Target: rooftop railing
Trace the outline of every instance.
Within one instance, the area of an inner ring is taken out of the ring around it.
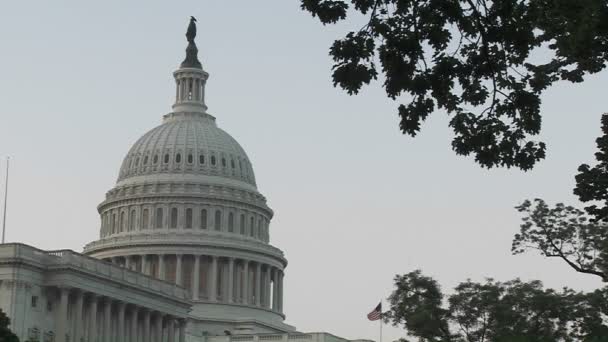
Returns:
[[[8,244],[0,244],[0,262],[4,262],[12,260],[19,259],[33,263],[48,269],[63,268],[72,268],[100,275],[107,279],[119,282],[127,283],[132,285],[186,300],[190,298],[188,291],[183,287],[148,276],[139,272],[134,271],[97,259],[69,250],[64,250],[44,251],[28,245],[17,243],[12,243]]]

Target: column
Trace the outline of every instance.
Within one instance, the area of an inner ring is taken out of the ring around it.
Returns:
[[[125,338],[125,314],[126,304],[123,302],[119,302],[118,307],[118,337],[116,342],[127,342]]]
[[[156,317],[155,323],[156,337],[155,341],[158,342],[162,342],[163,340],[163,318],[161,313],[158,313]]]
[[[240,303],[241,301],[242,303],[241,297],[242,299],[242,281],[241,272],[242,266],[238,263],[235,264],[236,271],[235,288],[236,286],[235,297],[235,301]]]
[[[194,260],[193,279],[192,290],[193,300],[199,300],[200,288],[200,260],[201,256],[199,255],[194,255]]]
[[[148,309],[144,312],[143,329],[142,333],[143,337],[143,341],[145,342],[150,341],[150,329],[151,313]]]
[[[243,288],[243,304],[249,304],[249,292],[250,294],[249,287],[249,261],[245,260],[243,260],[243,278],[242,282]]]
[[[175,274],[176,280],[176,284],[181,286],[182,284],[183,286],[182,275],[182,256],[181,254],[177,254],[176,257],[176,270]]]
[[[130,338],[129,342],[137,342],[138,340],[138,312],[139,310],[137,306],[134,306],[132,310],[131,317],[131,325]]]
[[[283,312],[283,280],[284,274],[282,270],[280,271],[279,272],[279,286],[278,307],[279,312]]]
[[[67,342],[66,340],[68,320],[68,314],[69,292],[69,288],[61,287],[60,292],[59,307],[55,319],[57,335],[57,342]]]
[[[228,266],[228,281],[227,298],[227,302],[229,303],[233,303],[234,289],[234,258],[230,257],[229,259]]]
[[[209,292],[209,300],[212,301],[216,301],[217,295],[217,275],[218,257],[216,256],[212,256],[212,260],[210,273],[209,277],[210,281],[210,286],[208,286]]]
[[[272,310],[277,311],[278,309],[278,291],[279,293],[278,286],[278,269],[273,267],[272,270],[273,289],[272,304]]]
[[[96,342],[97,340],[97,320],[98,302],[102,299],[93,294],[91,297],[90,317],[89,328],[89,337],[88,341],[91,342]]]
[[[264,305],[266,308],[270,308],[271,304],[270,296],[271,292],[270,290],[271,278],[271,268],[267,264],[266,269],[265,275],[264,294],[265,292],[264,299]]]
[[[124,267],[128,269],[131,269],[131,258],[132,257],[128,256],[123,257],[125,258],[125,265]]]
[[[106,342],[112,342],[111,339],[111,331],[112,333],[111,324],[111,314],[112,302],[110,298],[106,298],[105,304],[104,307],[104,330],[103,334],[104,338],[103,340]]]
[[[175,342],[175,329],[174,320],[172,317],[169,317],[168,321],[167,319],[168,342]]]
[[[148,263],[147,256],[146,254],[143,254],[140,256],[141,260],[141,273],[148,275],[150,274],[148,267],[149,267]]]
[[[255,289],[255,305],[257,306],[261,306],[261,263],[257,262],[256,264]]]
[[[165,280],[165,258],[164,254],[159,254],[158,257],[159,262],[158,265],[158,279]]]
[[[84,294],[82,291],[78,291],[76,295],[77,295],[75,307],[73,316],[74,318],[73,323],[72,336],[71,340],[74,341],[80,342],[82,335],[83,328],[84,324],[83,318]]]
[[[179,329],[178,334],[178,342],[185,342],[185,334],[186,320],[184,319],[180,319],[178,329]]]

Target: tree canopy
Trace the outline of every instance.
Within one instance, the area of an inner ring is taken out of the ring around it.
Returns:
[[[365,24],[334,42],[329,51],[333,61],[333,83],[351,94],[357,94],[363,86],[382,76],[384,88],[389,98],[401,100],[400,95],[409,94],[409,102],[398,105],[401,132],[415,137],[428,116],[437,109],[445,110],[451,117],[449,124],[455,134],[451,148],[459,155],[474,155],[476,162],[487,168],[502,166],[529,170],[546,155],[546,144],[533,138],[541,131],[541,93],[557,81],[582,82],[585,75],[598,72],[605,68],[608,57],[608,1],[604,0],[395,0],[301,0],[301,7],[325,24],[333,24],[360,15],[366,16]],[[547,58],[538,58],[537,50],[543,50]]]
[[[384,315],[384,319],[396,326],[406,327],[409,335],[425,342],[526,342],[599,341],[608,335],[608,328],[603,322],[603,315],[608,314],[608,294],[606,290],[600,290],[590,293],[580,293],[567,289],[559,291],[544,289],[540,281],[525,282],[518,280],[503,282],[497,282],[490,279],[482,283],[467,281],[459,284],[449,296],[444,295],[437,281],[417,271],[395,276],[395,288],[389,299],[390,308]]]
[[[19,340],[15,334],[11,332],[9,328],[10,324],[10,320],[6,314],[0,309],[0,341],[5,342],[19,342]]]

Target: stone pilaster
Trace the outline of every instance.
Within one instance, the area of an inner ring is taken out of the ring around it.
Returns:
[[[234,301],[233,296],[234,298],[234,258],[230,257],[228,260],[228,276],[227,297],[227,302],[229,303],[233,303]]]
[[[255,277],[255,305],[257,306],[261,306],[261,280],[262,282],[261,273],[261,263],[257,262],[256,264]]]
[[[200,290],[200,260],[201,256],[199,255],[194,255],[194,264],[193,275],[192,294],[193,300],[199,300]]]
[[[67,342],[66,334],[68,336],[68,314],[69,294],[70,288],[60,287],[59,305],[55,319],[56,324],[57,338],[57,342]]]
[[[182,272],[182,254],[176,254],[176,261],[175,282],[176,284],[181,286],[183,285]]]

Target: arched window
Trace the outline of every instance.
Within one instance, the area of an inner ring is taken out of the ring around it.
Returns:
[[[172,208],[171,211],[171,217],[170,228],[174,228],[173,229],[177,228],[178,214],[178,209],[176,208]]]
[[[261,239],[262,237],[262,220],[260,219],[258,220],[258,224],[257,235],[258,239]]]
[[[136,213],[134,209],[132,210],[131,210],[129,218],[129,229],[127,230],[131,231],[135,230],[135,218]]]
[[[186,210],[185,221],[185,228],[190,229],[192,228],[192,221],[193,217],[192,214],[192,210],[191,208],[187,208]]]
[[[141,229],[148,229],[149,227],[149,211],[148,209],[144,209],[142,215],[142,224]]]
[[[233,232],[234,230],[234,214],[231,212],[230,211],[228,218],[228,230],[229,232]]]
[[[215,213],[214,227],[216,231],[220,231],[221,230],[222,218],[221,212],[220,210],[216,210]]]
[[[139,160],[140,160],[138,156],[135,161],[135,166],[137,167],[139,164]]]
[[[143,164],[146,165],[147,165],[148,161],[148,157],[147,154],[144,158]]]
[[[188,164],[192,164],[193,162],[193,156],[192,154],[188,154],[187,160]]]
[[[175,161],[177,164],[181,163],[181,154],[179,153],[178,154],[177,153],[175,157]]]
[[[254,235],[255,226],[254,225],[254,219],[252,216],[250,219],[250,236],[253,237]]]
[[[164,162],[165,164],[169,163],[169,154],[165,154],[164,158]]]
[[[225,167],[226,167],[226,160],[223,156],[221,162],[222,160],[222,166]]]
[[[241,235],[245,235],[245,216],[246,215],[242,214],[240,216],[240,233]]]
[[[125,227],[125,213],[123,212],[121,212],[119,218],[119,222],[118,231],[119,233],[124,231]]]
[[[201,165],[205,163],[205,158],[203,154],[200,154],[199,157],[199,162]]]
[[[208,228],[207,223],[207,211],[206,209],[202,209],[201,211],[200,226],[201,229],[206,229]]]
[[[115,213],[112,214],[111,230],[112,234],[116,233],[116,222],[117,218]]]
[[[161,208],[157,208],[156,211],[155,224],[155,228],[158,229],[162,228],[163,220],[163,209]]]
[[[158,163],[158,157],[159,159],[158,155],[154,155],[153,159],[153,163],[156,164]]]
[[[234,169],[235,167],[235,163],[233,159],[231,159],[231,168]]]
[[[211,164],[214,165],[216,164],[216,160],[215,156],[211,156]]]

